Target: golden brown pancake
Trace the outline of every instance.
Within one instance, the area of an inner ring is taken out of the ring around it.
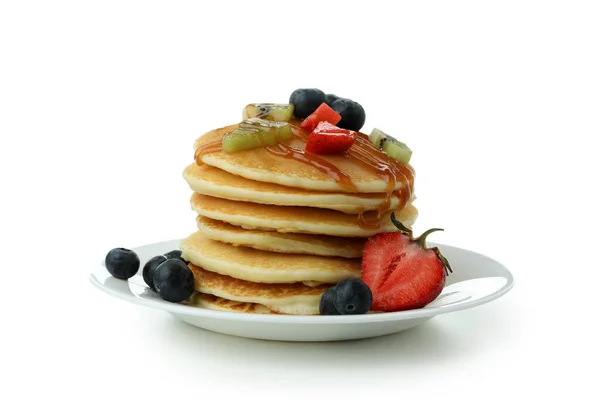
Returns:
[[[226,200],[194,193],[191,198],[190,202],[192,209],[202,216],[242,227],[246,229],[275,230],[281,233],[299,233],[348,237],[369,237],[380,232],[389,232],[398,230],[391,222],[391,212],[386,213],[382,218],[382,225],[376,229],[370,229],[360,226],[357,215],[343,213],[338,211],[307,207],[281,207],[237,201]],[[403,209],[394,211],[396,218],[408,227],[412,226],[418,215],[417,209],[411,204]],[[367,219],[376,217],[375,212],[364,213]]]
[[[207,238],[236,245],[250,247],[260,250],[292,254],[308,254],[326,256],[332,256],[348,258],[361,258],[366,239],[360,238],[348,238],[320,235],[316,235],[292,233],[284,233],[260,230],[249,230],[220,221],[201,216],[197,216],[197,224],[199,229]]]
[[[189,266],[194,275],[196,292],[213,295],[221,298],[238,302],[260,304],[277,313],[308,315],[319,313],[318,307],[322,294],[332,285],[323,285],[315,287],[310,287],[301,283],[285,284],[277,284],[257,283],[245,281],[208,271],[190,262]]]
[[[200,232],[196,232],[180,242],[183,258],[196,265],[200,266],[206,270],[233,277],[238,279],[262,283],[286,283],[307,282],[334,283],[347,278],[359,278],[361,274],[361,260],[335,257],[327,257],[310,255],[286,254],[257,250],[252,248],[232,245],[208,239]]]
[[[296,160],[275,155],[263,148],[258,148],[228,153],[223,151],[205,154],[200,157],[202,162],[226,171],[232,174],[242,176],[248,179],[263,182],[269,182],[285,186],[303,188],[308,190],[341,192],[349,191],[325,173],[312,166]],[[353,179],[359,192],[366,193],[385,193],[387,185],[382,177],[342,154],[320,156],[325,160]],[[197,139],[194,145],[194,149],[204,145],[221,141],[223,135],[234,129],[238,124],[234,124],[208,132]],[[285,144],[303,150],[306,143],[302,140],[295,138]],[[396,189],[400,189],[407,182],[398,176]],[[380,156],[385,160],[393,162],[385,153],[379,152]]]
[[[196,292],[190,297],[190,302],[194,305],[203,308],[219,311],[237,312],[241,313],[260,314],[277,314],[261,304],[239,302],[225,299],[212,295]]]
[[[387,196],[382,193],[350,193],[320,192],[290,187],[247,179],[207,165],[199,166],[191,163],[183,172],[183,176],[192,190],[198,193],[226,199],[264,204],[286,206],[304,206],[336,210],[348,213],[356,214],[362,211],[375,210],[385,202]],[[397,196],[392,196],[390,208],[397,208],[400,202]]]

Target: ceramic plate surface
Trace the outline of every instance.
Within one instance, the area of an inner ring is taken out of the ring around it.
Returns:
[[[450,262],[454,272],[448,276],[445,288],[437,299],[422,309],[397,312],[346,316],[298,316],[247,314],[209,310],[185,304],[170,303],[161,299],[147,287],[142,278],[142,267],[151,257],[179,248],[179,240],[173,240],[132,248],[140,256],[141,266],[137,275],[126,281],[114,278],[106,271],[103,261],[96,264],[91,270],[90,279],[93,285],[106,293],[127,301],[169,312],[189,324],[215,332],[243,337],[269,340],[290,341],[330,341],[360,339],[386,335],[402,331],[416,326],[438,315],[457,311],[481,305],[498,298],[508,292],[514,284],[512,275],[508,269],[498,262],[481,254],[451,246],[429,243],[428,247],[437,246]]]

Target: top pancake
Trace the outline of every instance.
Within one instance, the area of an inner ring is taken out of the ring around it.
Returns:
[[[201,155],[199,161],[226,171],[233,174],[257,181],[275,183],[280,185],[318,191],[348,192],[349,190],[323,172],[310,165],[297,160],[272,154],[263,148],[258,148],[229,153],[221,151]],[[322,155],[321,158],[335,166],[341,171],[352,178],[359,193],[385,193],[387,185],[385,180],[377,174],[349,158],[343,155]],[[195,141],[194,148],[220,141],[223,135],[234,129],[238,125],[235,124],[207,132]],[[305,141],[295,138],[285,143],[298,149],[305,150]],[[396,191],[406,184],[404,177],[397,177]],[[377,150],[383,159],[393,162],[386,154]],[[411,167],[407,166],[411,171]]]

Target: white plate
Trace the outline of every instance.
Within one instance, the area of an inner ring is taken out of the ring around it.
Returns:
[[[429,247],[438,246],[449,261],[454,271],[448,276],[445,288],[437,299],[422,309],[396,312],[346,316],[298,316],[247,314],[209,310],[185,304],[177,304],[164,301],[146,286],[141,275],[142,267],[134,277],[127,281],[116,279],[107,272],[102,261],[95,266],[90,274],[90,280],[100,290],[124,300],[169,312],[189,324],[215,332],[249,338],[285,341],[327,341],[348,340],[375,337],[399,332],[416,326],[440,314],[462,310],[487,303],[505,294],[512,288],[514,281],[511,273],[500,263],[486,256],[466,250],[441,244],[430,243]],[[139,255],[142,266],[152,257],[178,248],[179,239],[147,245],[133,249]]]

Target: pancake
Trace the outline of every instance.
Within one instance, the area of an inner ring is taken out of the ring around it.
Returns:
[[[194,275],[196,292],[213,295],[221,298],[238,302],[260,304],[277,313],[301,315],[308,315],[319,314],[319,304],[322,294],[332,285],[323,285],[316,287],[310,287],[301,283],[287,284],[271,284],[250,282],[211,272],[192,263],[188,264]]]
[[[228,172],[252,180],[311,190],[341,192],[349,190],[333,179],[326,173],[319,170],[313,166],[297,160],[272,154],[264,148],[258,148],[229,153],[220,151],[206,154],[200,156],[200,161]],[[387,185],[386,181],[376,173],[350,158],[343,155],[335,155],[318,156],[331,164],[345,174],[351,177],[360,193],[385,193]],[[204,145],[220,142],[224,134],[230,132],[238,125],[235,124],[208,132],[195,141],[194,149]],[[297,138],[286,141],[286,145],[304,150],[306,142]],[[397,190],[407,183],[406,178],[398,177],[396,186]],[[383,159],[388,162],[394,162],[385,153],[378,150],[374,150]],[[414,172],[411,167],[407,167],[413,174],[408,174],[410,181],[414,180]]]
[[[386,194],[367,193],[363,194],[356,193],[317,192],[309,190],[294,188],[247,179],[207,165],[199,166],[191,163],[183,172],[183,176],[192,190],[198,193],[226,199],[283,206],[304,206],[330,209],[355,214],[365,210],[375,210],[385,202]],[[397,208],[401,202],[396,195],[391,197],[391,208]]]
[[[212,295],[196,292],[191,296],[190,300],[193,305],[204,308],[218,311],[222,311],[257,314],[275,314],[275,313],[263,305],[254,303],[246,303],[229,300]]]
[[[282,233],[300,233],[347,237],[369,237],[377,233],[397,231],[396,227],[391,223],[390,212],[386,213],[382,218],[382,225],[376,229],[369,229],[361,227],[358,222],[358,216],[330,210],[306,207],[280,207],[244,202],[227,200],[193,193],[190,202],[192,209],[202,216],[216,220],[223,221],[248,229],[273,230]],[[412,226],[418,215],[417,209],[411,204],[401,210],[396,210],[395,214],[396,218],[408,227]],[[366,218],[373,218],[375,212],[366,213]]]
[[[346,238],[329,236],[291,233],[285,233],[257,230],[249,230],[221,221],[211,219],[198,215],[197,220],[198,228],[207,238],[236,245],[251,247],[255,249],[276,252],[294,254],[306,254],[326,256],[334,256],[348,258],[361,258],[365,239],[359,238]]]
[[[292,283],[301,282],[334,283],[347,278],[361,278],[361,260],[335,257],[327,257],[310,255],[286,254],[263,251],[247,247],[236,246],[209,239],[200,232],[196,232],[180,242],[180,248],[184,259],[209,271],[246,281],[262,283]]]

